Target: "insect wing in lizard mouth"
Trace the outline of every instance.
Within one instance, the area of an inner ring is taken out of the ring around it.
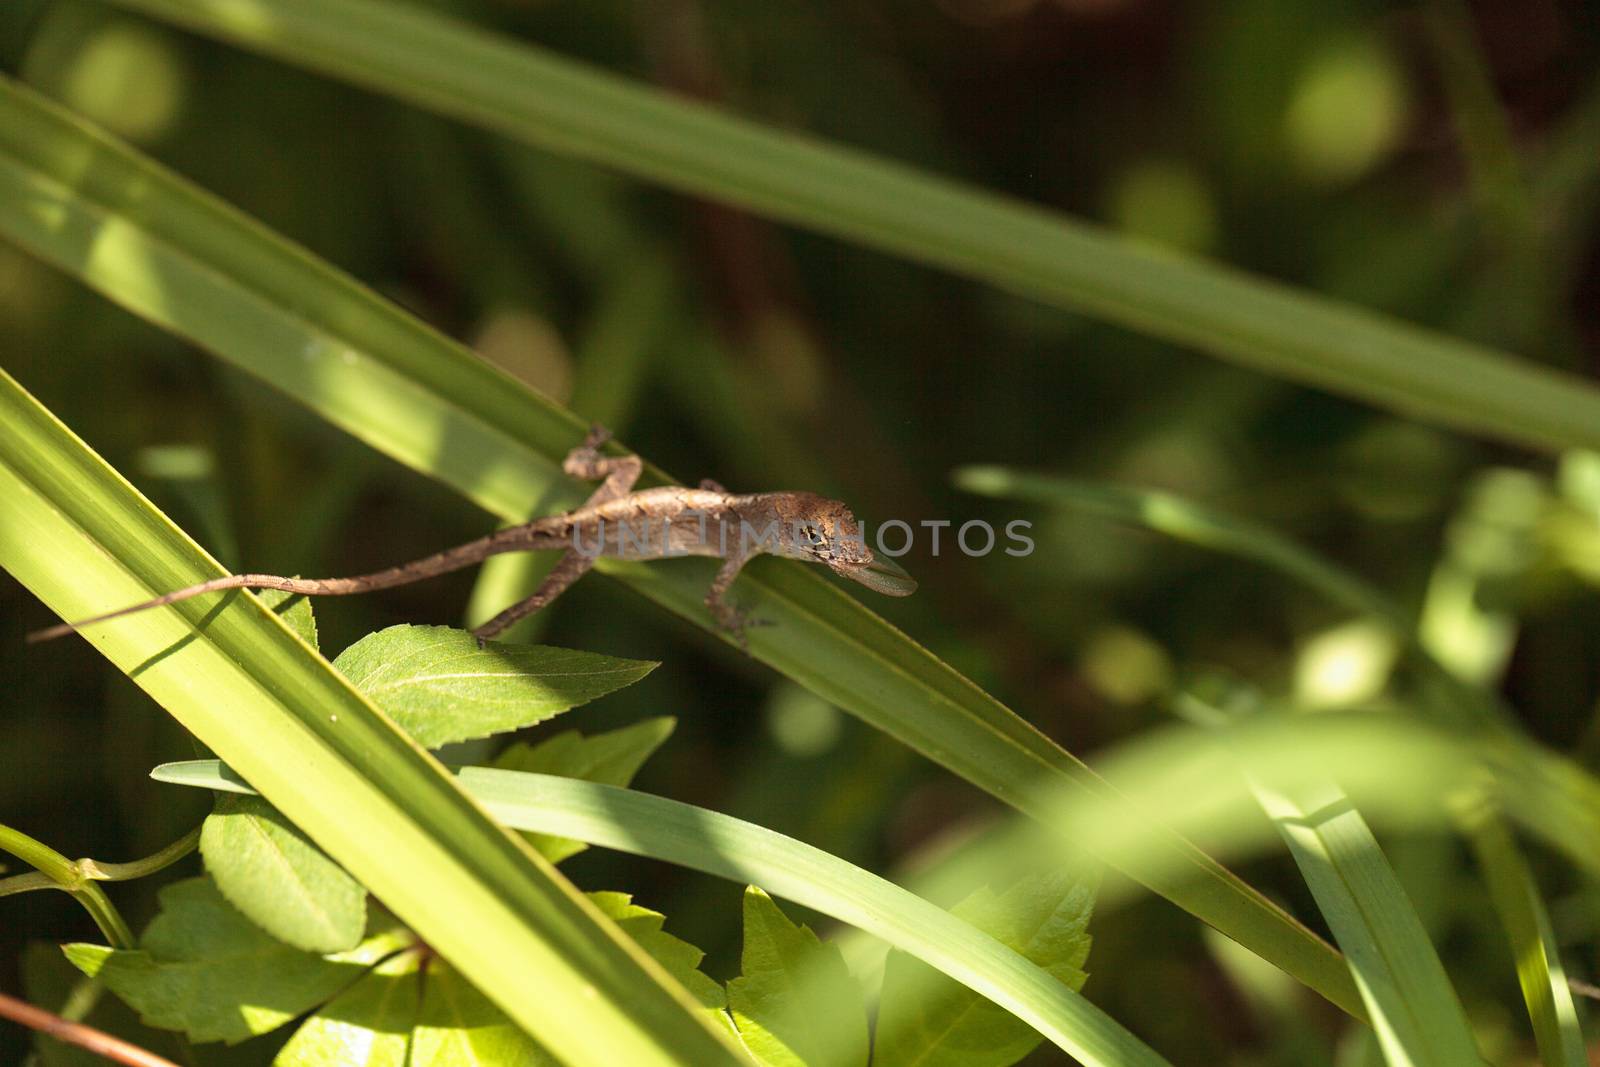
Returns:
[[[898,597],[911,595],[917,589],[917,583],[907,572],[891,559],[876,554],[872,561],[866,564],[834,564],[832,570],[881,594]]]

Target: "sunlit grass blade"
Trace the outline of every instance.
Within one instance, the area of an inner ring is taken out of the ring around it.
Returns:
[[[1225,268],[1155,252],[1070,219],[855,151],[750,123],[402,3],[344,0],[115,0],[120,4],[553,150],[617,167],[627,173],[938,266],[1274,374],[1464,428],[1538,446],[1600,446],[1600,392],[1575,376],[1556,374],[1482,347]]]
[[[1544,502],[1525,473],[1497,469],[1474,478],[1452,518],[1444,550],[1436,560],[1419,615],[1418,633],[1431,654],[1448,664],[1451,676],[1471,681],[1475,693],[1497,690],[1511,660],[1517,608],[1494,594],[1524,577],[1538,555],[1531,547],[1538,530],[1534,517]],[[1462,810],[1460,820],[1506,938],[1542,1061],[1547,1065],[1586,1065],[1585,1043],[1548,912],[1533,871],[1491,797]],[[1587,777],[1531,750],[1514,776],[1525,782],[1564,782],[1579,795]],[[1473,550],[1474,531],[1494,530],[1505,546],[1518,546],[1509,552],[1515,562]],[[1502,751],[1511,755],[1526,747],[1510,730]]]
[[[844,591],[800,567],[762,559],[752,566],[762,584],[747,588],[745,598],[756,616],[779,621],[751,639],[754,654],[834,705],[851,712],[1022,811],[1052,825],[1062,791],[1119,812],[1125,826],[1151,843],[1150,852],[1133,853],[1131,862],[1110,859],[1135,880],[1207,921],[1348,1010],[1359,1014],[1342,960],[1286,913],[1150,814],[1161,809],[1134,809],[1089,768],[923,648],[876,616]],[[682,582],[660,567],[615,563],[638,591],[681,614],[692,616],[699,608],[704,585]]]
[[[220,604],[191,601],[98,627],[89,640],[199,739],[241,772],[289,818],[550,1049],[572,1063],[710,1064],[739,1062],[734,1050],[696,1015],[687,996],[550,867],[468,801],[448,775],[272,613],[250,596],[234,596]],[[221,573],[217,565],[13,381],[0,372],[0,565],[58,612],[76,618],[110,598],[130,601]]]
[[[516,829],[557,835],[669,862],[761,888],[866,931],[936,967],[1022,1018],[1084,1064],[1158,1064],[1166,1062],[1105,1014],[1024,957],[930,903],[869,872],[797,840],[723,814],[631,790],[555,776],[470,767],[460,770],[461,785],[498,820]],[[232,771],[213,759],[163,765],[151,773],[158,781],[230,791],[248,789]]]
[[[308,253],[13,83],[0,80],[0,231],[140,315],[195,341],[264,379],[363,441],[453,488],[503,520],[524,520],[536,503],[581,499],[576,486],[553,480],[559,458],[583,436],[582,421],[482,361]],[[743,605],[773,624],[750,632],[750,654],[1022,811],[1049,818],[1049,797],[1064,787],[1107,796],[1104,785],[1085,765],[813,569],[764,557],[747,569],[735,589]],[[1150,834],[1176,863],[1158,875],[1132,870],[1132,876],[1359,1017],[1361,1002],[1337,951],[1200,850],[1146,819]],[[601,561],[600,568],[700,626],[716,632],[702,599],[714,568],[701,559],[646,565]],[[107,610],[144,598],[107,587],[92,607]]]
[[[1548,911],[1528,863],[1503,824],[1486,818],[1472,831],[1471,840],[1479,868],[1490,886],[1492,903],[1509,939],[1519,981],[1532,1023],[1541,1062],[1548,1067],[1587,1067],[1590,1059]]]

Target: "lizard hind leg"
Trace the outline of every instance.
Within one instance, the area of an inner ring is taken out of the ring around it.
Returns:
[[[626,496],[642,472],[642,461],[635,455],[616,457],[602,456],[598,447],[610,438],[609,431],[595,423],[582,443],[568,454],[563,463],[563,470],[570,476],[587,480],[604,479],[583,505],[588,508]],[[503,611],[472,631],[480,646],[521,619],[542,609],[591,568],[600,552],[586,553],[573,548],[567,551],[532,595]]]
[[[596,557],[573,550],[568,550],[544,579],[533,594],[501,612],[472,631],[481,648],[487,641],[522,619],[544,608],[593,566]]]
[[[637,455],[614,457],[601,455],[597,449],[612,436],[604,427],[594,424],[582,443],[568,454],[563,463],[563,471],[573,477],[587,480],[604,479],[583,505],[588,508],[627,496],[642,472],[642,462]],[[600,553],[598,549],[592,553],[569,549],[532,595],[503,611],[474,630],[480,646],[521,619],[542,609],[591,568]]]

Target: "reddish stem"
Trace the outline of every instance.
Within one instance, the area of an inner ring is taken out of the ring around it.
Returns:
[[[64,1042],[78,1046],[114,1062],[137,1067],[178,1067],[173,1062],[97,1029],[64,1018],[0,992],[0,1017],[7,1018]]]

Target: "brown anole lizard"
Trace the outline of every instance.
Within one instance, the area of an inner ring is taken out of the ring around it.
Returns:
[[[260,574],[231,575],[192,585],[112,612],[35,631],[28,636],[29,643],[54,639],[89,625],[212,592],[243,588],[280,590],[303,595],[346,595],[392,588],[457,570],[504,552],[565,549],[565,553],[534,593],[473,630],[481,642],[498,634],[517,621],[543,608],[588,570],[599,556],[645,560],[692,554],[724,559],[704,601],[713,618],[742,644],[749,620],[725,599],[744,563],[762,552],[823,564],[837,573],[886,595],[905,596],[914,591],[917,583],[889,559],[874,556],[865,543],[860,526],[845,504],[807,492],[730,493],[712,481],[701,482],[701,488],[667,487],[631,491],[643,469],[639,456],[605,456],[598,450],[610,435],[598,425],[563,461],[563,471],[576,479],[603,481],[583,505],[563,514],[536,519],[386,570],[348,578],[306,579]]]

